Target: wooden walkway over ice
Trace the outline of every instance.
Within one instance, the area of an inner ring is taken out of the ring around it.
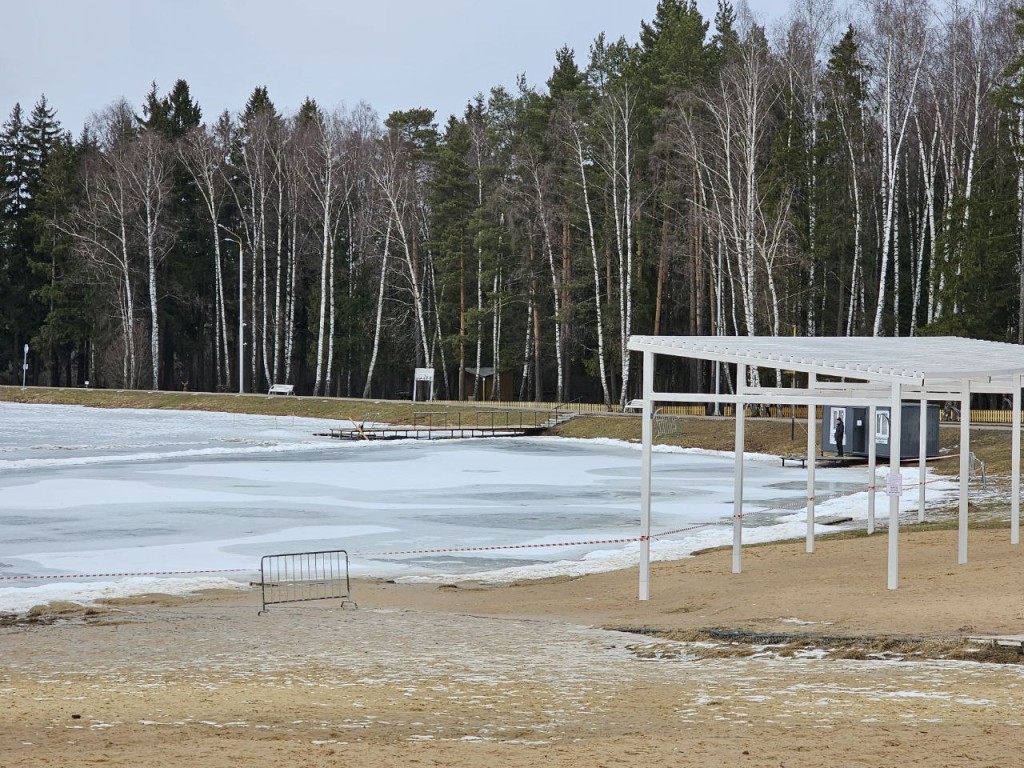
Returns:
[[[463,423],[462,413],[451,414],[445,411],[416,412],[411,425],[385,425],[368,420],[350,427],[330,428],[328,437],[346,440],[404,440],[408,439],[425,440],[538,436],[574,417],[575,413],[560,410],[540,412],[536,411],[493,410],[475,412],[475,423]]]

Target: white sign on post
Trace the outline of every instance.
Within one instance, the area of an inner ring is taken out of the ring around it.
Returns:
[[[891,474],[886,477],[886,493],[890,496],[902,496],[902,474]]]
[[[422,368],[416,367],[414,375],[413,398],[413,402],[417,402],[417,386],[419,382],[429,382],[429,400],[433,400],[433,395],[434,369],[430,368]]]

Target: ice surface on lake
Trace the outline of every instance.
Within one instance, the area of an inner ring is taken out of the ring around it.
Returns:
[[[584,441],[553,438],[508,438],[434,441],[344,442],[316,435],[340,424],[323,419],[0,403],[0,610],[23,610],[40,602],[152,591],[180,592],[255,578],[262,554],[344,548],[350,553],[352,576],[441,579],[457,576],[495,580],[593,572],[636,565],[638,550],[639,530],[639,446],[607,440]],[[653,460],[653,533],[689,529],[652,541],[654,559],[679,558],[701,548],[732,542],[733,459],[727,455],[659,449]],[[745,470],[745,542],[803,535],[806,526],[804,471],[748,458]],[[818,514],[866,515],[866,470],[849,468],[817,470],[817,492],[845,494],[818,506]],[[910,489],[902,499],[908,510],[916,505],[916,491]],[[181,571],[173,576],[97,576]],[[952,485],[930,485],[929,494],[948,493]],[[907,470],[906,484],[915,482],[914,470]]]

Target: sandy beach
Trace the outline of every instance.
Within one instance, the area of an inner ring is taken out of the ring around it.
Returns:
[[[651,601],[638,602],[636,570],[512,585],[355,583],[356,609],[327,602],[277,606],[258,617],[259,591],[213,593],[185,599],[153,595],[92,608],[56,607],[26,622],[0,627],[0,752],[9,766],[334,766],[729,765],[756,766],[1018,766],[1024,742],[1024,665],[899,656],[847,658],[804,650],[790,655],[768,652],[756,645],[710,648],[638,632],[725,629],[751,633],[954,641],[969,635],[1024,634],[1021,547],[1010,545],[1006,528],[971,531],[969,564],[956,565],[956,532],[908,529],[901,532],[900,589],[885,589],[886,536],[819,540],[816,554],[805,554],[803,541],[746,548],[743,574],[731,575],[729,551],[715,551],[653,567]]]

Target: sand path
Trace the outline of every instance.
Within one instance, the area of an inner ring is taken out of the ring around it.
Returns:
[[[770,657],[693,659],[683,646],[599,626],[720,627],[790,631],[923,633],[1006,632],[1024,627],[1020,550],[1007,544],[1005,531],[979,531],[972,538],[972,563],[958,568],[949,564],[950,532],[912,533],[904,535],[904,584],[895,593],[884,589],[884,537],[820,542],[819,553],[808,557],[800,544],[784,543],[748,550],[746,574],[728,574],[728,553],[717,552],[656,568],[652,602],[635,601],[635,571],[518,586],[357,584],[358,611],[324,603],[276,607],[260,618],[257,593],[219,594],[188,601],[159,598],[113,605],[91,621],[0,629],[0,764],[15,766],[278,766],[379,765],[550,766],[586,765],[897,766],[1015,766],[1024,748],[1024,666],[942,661],[862,661]]]

